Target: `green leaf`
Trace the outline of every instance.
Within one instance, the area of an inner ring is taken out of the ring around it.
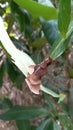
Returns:
[[[26,107],[22,106],[14,106],[14,107],[5,113],[0,115],[0,119],[5,120],[24,120],[22,119],[27,120],[37,117],[41,117],[39,116],[43,117],[47,116],[49,112],[46,110],[46,109],[35,106],[24,106]]]
[[[54,129],[52,130],[61,130],[60,126],[54,121],[53,125]]]
[[[18,130],[31,130],[31,127],[29,121],[25,120],[16,120],[16,125],[17,123]]]
[[[64,38],[65,36],[66,38],[66,33],[67,33],[70,21],[71,11],[71,0],[60,0],[59,8],[58,19],[58,26],[60,31]]]
[[[46,21],[45,19],[41,18],[40,19],[40,23],[41,21],[43,31],[45,35],[45,36],[51,45],[52,45],[57,38],[58,36],[59,38],[60,33],[58,29],[57,21],[56,20],[52,20]]]
[[[70,28],[66,36],[66,39],[65,39],[60,35],[53,45],[51,49],[50,56],[52,59],[56,59],[57,58],[61,55],[63,54],[63,53],[66,49],[69,43],[71,36],[73,33],[73,28]]]
[[[45,120],[38,126],[36,130],[53,130],[53,123],[51,119],[47,119]]]
[[[51,95],[51,96],[59,98],[59,94],[57,94],[51,90],[41,85],[40,87],[41,89],[42,90],[46,93]]]
[[[2,42],[2,46],[6,53],[9,58],[11,58],[12,62],[22,71],[25,76],[29,75],[28,74],[28,70],[27,72],[28,69],[28,65],[29,66],[33,64],[34,65],[35,64],[31,58],[25,53],[17,49],[12,42],[7,33],[4,27],[3,21],[2,20],[0,16],[0,25],[1,23],[0,30],[0,41]]]
[[[71,0],[71,18],[73,21],[73,0]]]
[[[28,10],[34,19],[37,19],[41,16],[46,19],[56,19],[57,17],[57,10],[53,7],[49,7],[45,5],[40,4],[31,0],[14,0],[16,3],[25,9]]]
[[[48,95],[44,93],[44,99],[48,102],[46,103],[48,107],[48,110],[51,110],[49,111],[54,110],[52,111],[56,110],[56,106],[54,101],[50,99],[52,98]]]

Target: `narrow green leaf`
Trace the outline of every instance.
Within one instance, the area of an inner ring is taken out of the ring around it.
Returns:
[[[43,5],[31,0],[14,0],[16,3],[25,9],[27,9],[31,14],[34,19],[37,19],[41,16],[45,18],[46,19],[56,19],[57,17],[57,10],[53,7],[49,7],[45,5]]]
[[[6,31],[4,27],[4,26],[1,16],[0,18],[0,26],[1,24],[0,29],[0,40],[2,44],[1,44],[6,53],[9,58],[11,58],[13,63],[22,71],[25,76],[29,75],[28,74],[28,70],[27,72],[28,69],[28,65],[29,66],[33,64],[34,65],[35,64],[31,58],[25,53],[17,49],[14,44],[13,44]]]
[[[73,21],[73,0],[71,0],[71,18]]]
[[[58,19],[58,26],[60,31],[64,38],[65,36],[66,38],[66,33],[67,33],[70,21],[71,11],[71,0],[60,0],[59,8]]]
[[[41,85],[40,87],[42,91],[43,91],[48,94],[49,94],[54,97],[59,98],[59,94],[57,94],[51,90]]]
[[[51,49],[50,56],[52,59],[56,59],[57,58],[61,55],[63,54],[63,53],[66,49],[69,43],[71,36],[73,33],[73,28],[70,28],[66,36],[66,39],[65,39],[60,35],[58,39],[56,40]]]
[[[53,123],[51,119],[47,119],[45,120],[40,124],[36,130],[53,130]]]
[[[5,120],[24,120],[22,119],[27,120],[37,117],[41,117],[39,116],[44,117],[48,115],[48,111],[46,109],[35,106],[24,106],[26,107],[22,106],[14,106],[14,107],[5,113],[1,115],[0,114],[0,119]]]
[[[31,130],[31,127],[29,121],[25,120],[16,120],[16,125],[17,123],[18,130]]]

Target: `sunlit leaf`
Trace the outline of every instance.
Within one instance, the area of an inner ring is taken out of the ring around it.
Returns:
[[[40,87],[42,91],[43,91],[48,94],[50,94],[54,97],[58,97],[59,99],[59,95],[54,92],[51,90],[41,85]]]
[[[38,3],[31,0],[20,0],[22,1],[18,0],[14,0],[16,3],[25,9],[27,9],[30,13],[34,19],[37,19],[41,16],[45,18],[46,19],[56,19],[57,17],[57,10],[53,7],[49,7]]]

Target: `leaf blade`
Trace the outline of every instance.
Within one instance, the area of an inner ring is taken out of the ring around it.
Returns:
[[[29,121],[25,120],[16,120],[16,125],[17,123],[18,130],[31,130],[30,124]]]
[[[52,45],[57,38],[58,36],[59,38],[60,32],[58,28],[58,25],[57,20],[51,20],[47,21],[42,18],[40,18],[40,23],[41,21],[43,31],[45,36],[51,45]]]
[[[24,120],[22,119],[27,120],[37,117],[42,116],[47,116],[48,115],[48,111],[46,109],[37,107],[38,106],[24,106],[26,107],[22,106],[14,106],[14,107],[5,113],[1,115],[0,114],[0,119],[5,120],[15,120],[13,119],[18,120]]]
[[[27,0],[24,1],[24,0],[19,1],[21,0],[14,0],[14,2],[15,2],[19,5],[25,9],[29,11],[34,19],[37,19],[41,16],[45,18],[46,19],[56,19],[57,17],[57,10],[53,7],[49,7],[38,3],[30,0],[25,1]]]
[[[73,34],[73,28],[71,27],[68,32],[66,36],[66,39],[65,39],[60,35],[58,39],[56,40],[51,49],[50,56],[52,59],[56,59],[57,58],[61,55],[63,54],[63,53],[66,49],[69,43],[71,35]]]
[[[66,38],[66,33],[67,33],[70,21],[71,11],[71,0],[60,0],[59,8],[58,19],[58,26],[60,31],[64,38],[65,36]]]
[[[36,130],[49,130],[47,129],[53,130],[53,123],[51,119],[47,119],[45,120],[38,126]]]

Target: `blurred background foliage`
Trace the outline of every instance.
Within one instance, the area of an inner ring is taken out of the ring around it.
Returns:
[[[0,109],[1,109],[7,112],[2,115],[0,115],[0,119],[5,120],[16,120],[16,125],[17,123],[18,130],[69,130],[73,130],[73,38],[71,37],[68,42],[70,43],[65,51],[58,59],[58,63],[50,65],[49,69],[48,70],[48,75],[43,78],[41,83],[50,89],[58,93],[64,93],[66,96],[65,100],[62,103],[58,104],[58,101],[50,96],[44,93],[42,93],[42,97],[44,101],[44,103],[45,104],[41,105],[41,108],[37,106],[30,106],[26,107],[25,105],[23,106],[14,106],[9,98],[4,95],[0,95]],[[12,0],[0,0],[0,15],[4,20],[5,27],[11,39],[16,47],[22,51],[27,53],[35,62],[37,64],[49,56],[50,52],[50,48],[51,49],[54,42],[61,35],[59,30],[58,27],[57,14],[55,11],[54,16],[54,18],[52,13],[49,21],[49,17],[48,20],[47,20],[42,17],[38,19],[36,19],[32,16],[31,12],[23,8],[17,4]],[[25,77],[24,76],[20,71],[10,60],[5,54],[0,46],[0,88],[2,87],[3,83],[3,78],[6,73],[7,73],[9,77],[12,82],[17,88],[18,89],[22,90],[22,85],[24,81]],[[31,122],[30,119],[41,116],[42,117],[39,124],[34,126]],[[59,9],[59,1],[61,0],[51,0],[51,6],[55,7],[55,9]],[[73,14],[73,2],[72,0],[71,18],[71,22],[72,26]],[[42,0],[33,0],[42,4],[43,4]],[[49,5],[49,1],[46,0],[44,3]]]

